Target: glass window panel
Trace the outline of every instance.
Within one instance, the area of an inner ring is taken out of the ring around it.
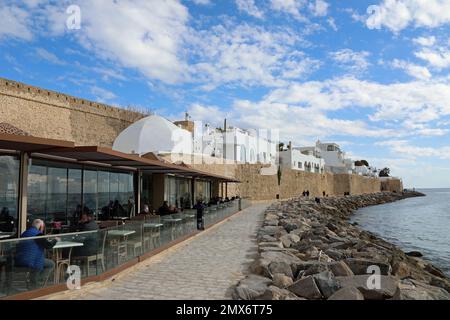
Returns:
[[[68,191],[67,208],[68,220],[69,224],[76,224],[81,213],[81,204],[82,182],[82,171],[79,169],[68,169]]]
[[[17,232],[18,206],[19,171],[20,166],[20,162],[17,157],[5,155],[0,155],[0,231],[15,233]]]
[[[83,193],[84,207],[88,210],[96,212],[98,207],[98,201],[97,196],[98,192],[97,171],[85,170],[84,175],[83,187],[84,187]]]
[[[67,213],[67,168],[59,168],[49,167],[47,171],[48,176],[47,179],[48,187],[47,185],[46,214],[46,222],[62,222],[66,223]]]
[[[46,216],[46,206],[47,184],[47,167],[39,165],[32,164],[29,168],[28,183],[28,194],[27,217],[27,222],[30,223],[35,219],[41,219],[45,220]]]
[[[112,215],[113,201],[110,200],[110,173],[105,171],[98,171],[98,203],[99,211],[98,209],[99,219],[104,220],[108,220]]]

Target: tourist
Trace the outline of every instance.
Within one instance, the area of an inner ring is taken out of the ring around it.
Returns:
[[[198,200],[196,205],[194,207],[197,211],[197,229],[200,230],[204,230],[204,223],[203,216],[205,207],[202,201],[200,200]]]
[[[96,255],[98,248],[97,233],[92,233],[90,234],[84,234],[77,237],[77,239],[82,241],[84,246],[73,248],[72,256],[79,257]],[[95,231],[99,229],[97,224],[94,219],[94,215],[93,215],[92,211],[85,211],[82,215],[78,226],[77,227],[77,232]]]
[[[5,207],[1,210],[0,217],[0,231],[5,232],[13,232],[15,228],[15,222],[14,218],[10,215],[9,210],[7,207]]]
[[[302,196],[305,197],[306,197],[306,193],[305,189],[302,193]]]
[[[167,201],[164,201],[162,206],[158,209],[158,212],[160,216],[163,216],[171,214],[170,209],[170,208]]]
[[[150,208],[148,204],[144,204],[143,208],[139,214],[140,215],[145,215],[152,214],[150,210]]]
[[[48,279],[55,266],[53,261],[45,258],[45,249],[52,249],[60,238],[55,238],[51,240],[45,238],[41,239],[39,239],[24,241],[20,241],[17,245],[16,249],[15,264],[18,267],[24,267],[30,269],[30,283],[33,288],[39,286],[43,279]],[[32,237],[39,237],[44,235],[45,226],[44,221],[40,219],[35,219],[32,224],[31,227],[21,234],[21,238]]]
[[[309,190],[306,191],[306,195],[309,199],[310,194]]]

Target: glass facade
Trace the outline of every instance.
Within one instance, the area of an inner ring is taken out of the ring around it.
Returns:
[[[165,199],[169,205],[172,205],[178,208],[192,208],[192,193],[191,180],[187,178],[184,178],[172,176],[166,176],[165,181]]]
[[[211,182],[207,181],[197,180],[196,179],[194,188],[195,192],[195,201],[202,200],[207,203],[210,201],[211,191]]]
[[[92,212],[97,219],[109,219],[115,217],[126,217],[134,214],[134,194],[133,173],[112,172],[94,169],[78,167],[72,165],[33,159],[29,168],[28,183],[28,206],[27,221],[31,222],[38,218],[44,220],[48,225],[58,221],[65,225],[77,224],[80,214],[83,210]]]
[[[18,204],[19,182],[20,161],[18,157],[10,155],[4,155],[0,154],[0,235],[6,236],[9,235],[13,235],[17,233],[18,223]]]

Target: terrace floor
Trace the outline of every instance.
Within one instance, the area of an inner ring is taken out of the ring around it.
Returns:
[[[79,290],[65,292],[46,297],[45,299],[95,300],[138,299],[160,300],[177,299],[189,300],[194,299],[231,299],[231,287],[244,277],[247,268],[257,250],[256,237],[258,226],[262,223],[264,211],[269,203],[257,203],[228,219],[190,239],[146,260],[134,267],[104,282],[88,284]]]

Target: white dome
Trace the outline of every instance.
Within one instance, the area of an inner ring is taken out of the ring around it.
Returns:
[[[141,155],[151,152],[158,153],[165,153],[163,152],[176,153],[191,154],[193,146],[192,138],[192,134],[188,131],[178,127],[168,120],[160,116],[152,115],[136,122],[121,132],[114,142],[112,149],[126,153],[133,153]]]

